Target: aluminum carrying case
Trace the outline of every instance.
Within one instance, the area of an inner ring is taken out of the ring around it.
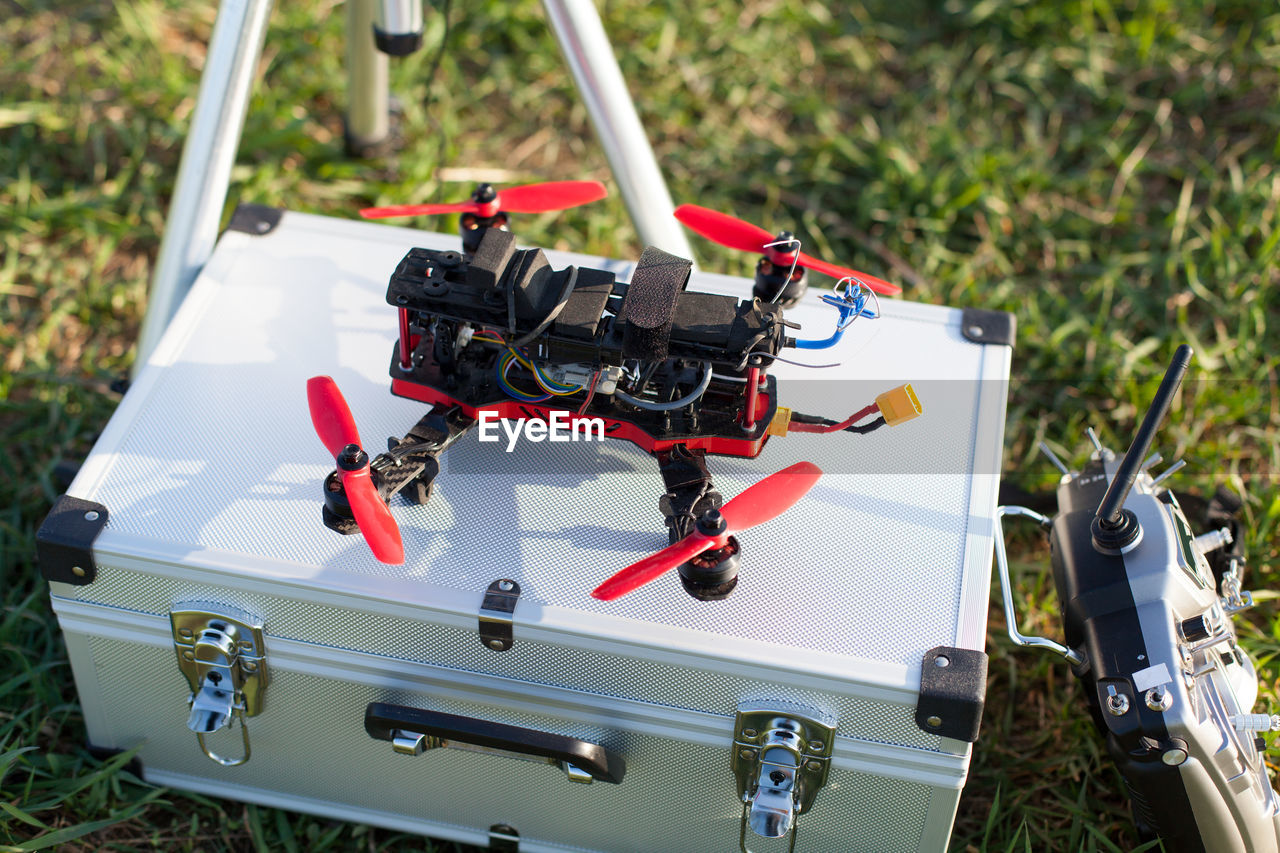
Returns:
[[[250,207],[240,209],[185,303],[39,535],[40,561],[67,645],[92,747],[136,751],[140,774],[157,784],[509,850],[532,851],[898,851],[945,850],[981,714],[986,668],[984,641],[1012,330],[1009,316],[884,300],[880,320],[862,320],[815,362],[839,362],[825,371],[777,363],[781,404],[840,419],[891,386],[911,380],[925,408],[922,418],[873,433],[773,437],[757,459],[710,457],[718,488],[728,497],[797,460],[814,460],[826,473],[809,495],[782,517],[742,535],[742,581],[727,601],[696,602],[668,577],[610,604],[587,597],[601,579],[668,542],[657,505],[663,486],[652,458],[624,441],[486,444],[470,434],[448,451],[429,504],[392,503],[407,552],[403,566],[378,563],[358,536],[344,538],[321,525],[321,483],[333,464],[308,422],[305,380],[327,373],[343,388],[367,447],[403,433],[425,407],[390,395],[387,367],[397,327],[385,297],[388,276],[409,247],[456,248],[457,237]],[[797,755],[788,796],[760,794],[772,743]],[[811,293],[786,315],[809,335],[827,336],[835,315]],[[750,281],[695,272],[689,288],[746,296]],[[629,274],[629,264],[548,251],[553,267],[574,263]],[[794,832],[763,838],[755,830],[788,817]]]

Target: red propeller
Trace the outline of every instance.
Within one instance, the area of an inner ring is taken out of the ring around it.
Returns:
[[[773,474],[751,486],[723,506],[718,512],[725,522],[718,533],[708,535],[695,528],[688,536],[662,550],[623,569],[604,582],[590,594],[598,600],[611,601],[629,593],[706,551],[723,547],[730,536],[776,518],[796,504],[816,483],[823,472],[811,462],[799,462]]]
[[[675,215],[680,222],[702,236],[728,248],[764,254],[777,264],[789,264],[793,258],[786,246],[768,246],[778,238],[762,228],[732,216],[696,205],[685,204],[676,208]],[[797,265],[815,270],[838,279],[853,275],[877,293],[892,295],[902,293],[899,286],[859,271],[831,264],[798,251]]]
[[[428,214],[469,213],[490,218],[500,212],[530,214],[562,210],[606,198],[606,187],[598,181],[558,181],[523,185],[505,189],[498,193],[488,184],[480,184],[469,200],[460,203],[400,205],[362,209],[359,213],[366,218],[380,218]]]
[[[338,473],[357,524],[375,557],[383,563],[399,564],[404,562],[404,551],[398,527],[386,504],[381,500],[371,478],[368,455],[363,451],[355,423],[345,398],[329,376],[316,376],[307,381],[307,397],[313,425],[323,444],[335,458]]]

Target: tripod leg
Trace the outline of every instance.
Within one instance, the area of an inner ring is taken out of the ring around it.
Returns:
[[[643,242],[686,258],[693,258],[692,250],[684,232],[673,216],[674,208],[663,176],[636,111],[593,0],[543,0],[547,15],[605,153],[629,213]]]
[[[221,217],[271,9],[272,0],[247,0],[220,3],[167,217],[134,364],[135,373],[144,365],[168,324],[212,252],[219,233]]]
[[[344,120],[346,152],[351,156],[365,158],[386,154],[392,137],[390,122],[388,56],[376,48],[373,30],[377,0],[347,0],[347,108]]]

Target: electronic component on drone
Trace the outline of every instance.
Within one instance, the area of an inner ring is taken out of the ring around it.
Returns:
[[[911,384],[906,383],[879,395],[875,398],[875,403],[884,418],[887,425],[894,426],[913,419],[923,413],[922,406]]]
[[[536,403],[555,398],[578,414],[625,422],[633,429],[631,439],[652,453],[679,441],[706,450],[754,457],[761,449],[775,396],[771,378],[759,376],[750,390],[743,387],[743,373],[781,351],[786,330],[780,307],[729,296],[685,291],[692,263],[650,247],[641,256],[629,283],[619,283],[609,271],[572,267],[553,271],[541,249],[518,250],[511,233],[489,230],[470,261],[457,253],[413,248],[391,276],[387,300],[409,316],[408,368],[402,358],[393,374],[392,392],[428,403],[458,402],[471,414],[492,406],[504,417],[519,414],[515,403]],[[548,365],[568,366],[568,372],[617,375],[612,394],[596,380],[594,386],[557,384],[549,374]],[[748,396],[761,411],[750,429],[745,429],[742,410]],[[455,346],[462,328],[476,329],[465,348]]]
[[[924,412],[912,384],[906,383],[877,396],[874,403],[860,410],[844,420],[839,422],[829,419],[794,413],[786,410],[785,431],[819,433],[829,433],[843,431],[865,434],[886,425],[893,426],[913,419]],[[775,415],[775,424],[779,419]]]
[[[918,415],[920,405],[909,385],[893,390],[841,423],[792,412],[779,416],[776,379],[767,372],[786,346],[832,345],[855,318],[879,316],[868,306],[869,284],[848,285],[826,300],[839,314],[835,335],[826,342],[796,341],[779,302],[686,290],[693,263],[649,246],[638,260],[628,282],[619,282],[611,271],[581,267],[554,269],[541,249],[520,249],[498,218],[504,210],[550,209],[590,200],[589,182],[564,182],[504,190],[500,195],[481,185],[470,201],[455,205],[414,205],[361,211],[369,217],[460,211],[484,226],[464,229],[464,253],[416,248],[406,254],[390,277],[386,299],[398,312],[399,336],[391,361],[392,393],[433,406],[409,433],[372,461],[363,455],[346,403],[328,377],[317,377],[307,385],[313,423],[341,469],[326,480],[324,522],[341,533],[364,532],[377,558],[394,563],[401,557],[386,530],[388,502],[395,493],[422,504],[429,499],[442,451],[485,417],[544,421],[598,419],[606,436],[628,440],[655,457],[665,488],[659,507],[666,519],[671,547],[620,571],[592,594],[610,601],[677,567],[686,592],[704,601],[727,597],[738,583],[739,545],[733,535],[779,515],[800,500],[822,473],[809,462],[772,474],[727,503],[714,487],[705,462],[708,455],[757,457],[770,437],[793,432],[865,432]],[[797,253],[796,257],[817,269],[831,266]],[[381,512],[370,507],[370,495],[380,499]]]

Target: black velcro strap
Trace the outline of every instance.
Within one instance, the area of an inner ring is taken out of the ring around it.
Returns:
[[[687,283],[693,262],[667,253],[651,246],[644,249],[631,278],[621,312],[625,322],[623,330],[623,357],[654,361],[666,358],[677,300]]]

